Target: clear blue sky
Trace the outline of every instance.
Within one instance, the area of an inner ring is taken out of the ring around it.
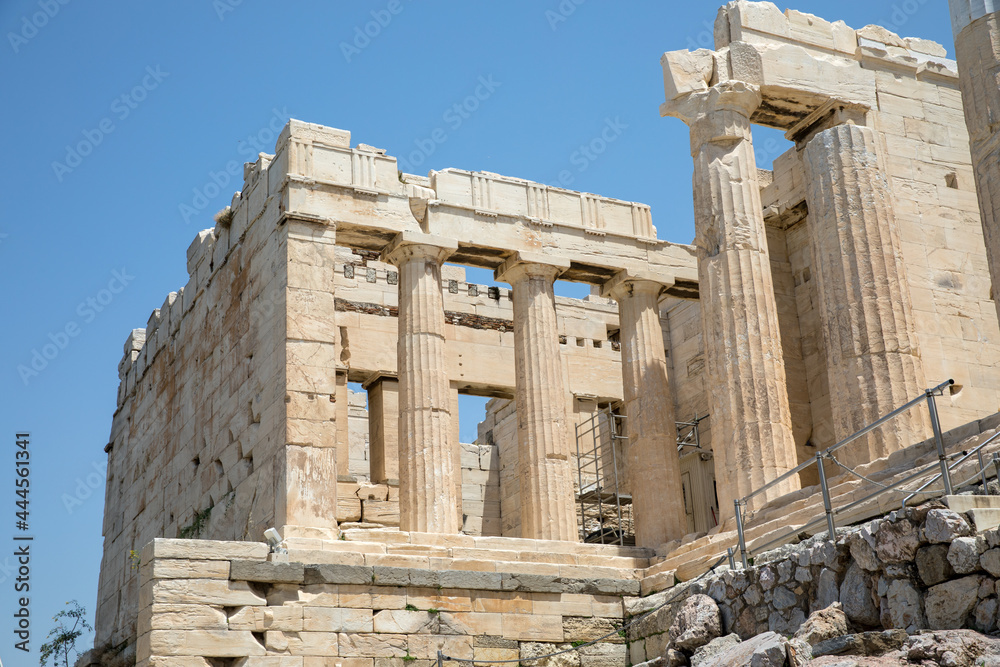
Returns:
[[[242,163],[259,150],[273,151],[274,132],[289,116],[349,130],[354,138],[404,158],[419,150],[409,169],[419,173],[446,167],[485,170],[556,184],[568,173],[567,187],[650,204],[661,238],[688,243],[693,235],[687,130],[680,121],[657,117],[663,94],[659,57],[664,50],[706,46],[718,1],[620,3],[573,0],[560,0],[481,2],[271,2],[244,0],[91,3],[80,0],[6,0],[0,4],[0,69],[5,99],[0,229],[0,259],[5,285],[0,351],[0,438],[4,442],[0,566],[0,658],[7,667],[35,665],[51,617],[69,599],[78,599],[93,616],[102,545],[103,473],[123,343],[131,328],[142,327],[167,294],[186,283],[185,252],[191,240],[240,186]],[[12,648],[13,578],[3,567],[13,564],[15,432],[31,431],[32,636],[30,656]],[[947,3],[942,0],[848,0],[837,3],[802,0],[794,8],[857,27],[875,22],[952,46]],[[574,152],[600,135],[608,122],[618,127],[603,153],[591,161]],[[476,110],[464,118],[448,111],[476,92],[481,79],[492,82]],[[24,381],[18,371],[49,343],[47,366]],[[373,38],[354,40],[374,16],[386,23]],[[229,161],[238,163],[240,176],[216,189],[211,174],[223,182]],[[463,421],[463,440],[474,437],[475,417]],[[446,142],[427,144],[436,128],[444,129]],[[84,155],[67,155],[67,147],[81,144]]]

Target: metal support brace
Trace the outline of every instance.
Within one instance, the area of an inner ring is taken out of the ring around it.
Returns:
[[[729,564],[731,571],[736,569],[734,557],[733,550],[730,546],[727,550],[727,555]]]
[[[816,462],[820,481],[823,500],[827,523],[829,539],[832,541],[836,541],[836,529],[833,510],[829,490],[827,478],[825,472],[823,457],[823,453],[821,452],[816,455]]]
[[[992,462],[996,473],[998,484],[1000,484],[1000,453],[994,453],[992,458]]]
[[[925,393],[928,408],[938,453],[941,470],[941,474],[944,485],[945,495],[953,495],[953,490],[951,482],[950,472],[946,456],[937,408],[934,390],[928,389]]]
[[[981,449],[977,449],[977,455],[983,491],[983,495],[988,495],[988,480],[986,470],[986,465],[984,462]]]
[[[742,565],[745,570],[748,566],[746,548],[744,533],[743,519],[740,500],[735,498],[734,502],[738,536],[741,559]]]

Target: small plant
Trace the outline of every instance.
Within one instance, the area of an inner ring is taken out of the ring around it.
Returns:
[[[431,608],[427,610],[429,614],[435,615],[440,614],[440,610],[433,608]]]
[[[406,604],[404,609],[408,611],[419,611],[418,608],[411,604]]]
[[[213,507],[209,507],[196,513],[191,524],[180,529],[177,536],[181,539],[191,539],[199,537],[202,531],[205,526],[212,511]]]
[[[405,662],[409,662],[414,661],[417,659],[415,657],[410,655],[407,650],[406,655],[402,657],[402,661]]]
[[[341,532],[338,539],[342,541],[346,541],[347,538],[345,533]]]
[[[71,653],[77,656],[76,642],[82,635],[84,630],[92,631],[93,629],[86,619],[86,610],[74,600],[65,604],[71,605],[71,609],[59,611],[52,619],[57,623],[47,635],[48,641],[40,646],[40,665],[44,667],[51,660],[52,667],[70,667],[71,663],[70,658]]]
[[[579,640],[571,642],[571,646],[574,648],[577,648],[584,645],[588,643],[587,641],[582,641]]]
[[[129,558],[131,565],[131,569],[134,571],[138,571],[140,567],[140,555],[133,548],[129,553]]]

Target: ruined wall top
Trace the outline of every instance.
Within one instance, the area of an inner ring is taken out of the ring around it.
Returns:
[[[704,49],[666,52],[662,58],[666,103],[661,108],[661,115],[675,115],[672,102],[725,81],[738,80],[760,87],[762,102],[751,119],[758,124],[788,130],[830,100],[840,100],[877,108],[875,79],[878,71],[892,71],[957,87],[957,67],[940,44],[919,38],[903,38],[881,26],[871,25],[855,30],[842,21],[830,22],[816,16],[789,9],[782,13],[773,3],[738,0],[720,8],[714,27],[715,51]]]

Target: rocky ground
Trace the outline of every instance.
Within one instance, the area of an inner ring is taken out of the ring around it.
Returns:
[[[790,639],[770,631],[743,641],[735,634],[721,635],[721,619],[717,604],[707,595],[694,595],[685,602],[669,631],[672,642],[664,655],[635,667],[836,667],[892,667],[897,666],[1000,667],[1000,637],[987,636],[970,629],[940,630],[921,630],[912,635],[901,629],[853,632],[851,625],[839,602],[813,613]]]
[[[842,532],[836,543],[815,539],[762,556],[751,569],[731,571],[726,568],[684,585],[681,596],[670,590],[658,595],[678,599],[652,614],[632,631],[631,642],[644,642],[647,660],[643,667],[825,667],[941,665],[948,667],[1000,667],[1000,631],[997,620],[1000,567],[1000,529],[977,531],[970,515],[956,513],[933,501],[919,508],[911,508]],[[633,615],[652,608],[653,598],[635,599]]]

